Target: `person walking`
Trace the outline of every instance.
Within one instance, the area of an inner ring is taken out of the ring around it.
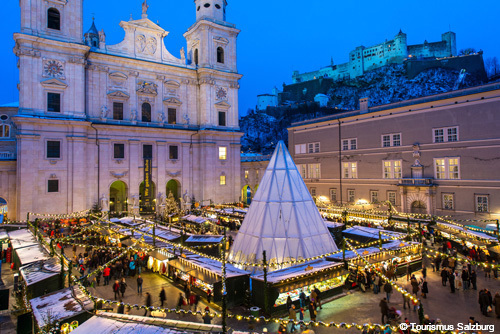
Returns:
[[[393,289],[391,284],[387,281],[384,286],[384,292],[386,292],[386,299],[385,299],[388,304],[390,301],[390,297],[392,293]]]
[[[305,307],[306,303],[306,296],[302,288],[301,291],[299,295],[299,300],[300,306],[301,308]]]
[[[194,306],[194,312],[197,312],[198,304],[199,304],[200,296],[197,294],[194,295],[195,298],[193,306]]]
[[[469,285],[470,281],[468,269],[465,267],[462,271],[462,281],[463,289],[464,291],[469,289]]]
[[[317,307],[316,299],[317,297],[316,292],[313,290],[315,289],[313,289],[310,294],[309,298],[314,304],[316,310]]]
[[[385,319],[389,320],[388,317],[388,310],[389,312],[388,302],[386,298],[383,298],[380,302],[379,304],[381,311],[382,316],[381,321],[381,323],[382,325],[386,323],[384,320]]]
[[[146,308],[144,316],[146,316],[149,309],[152,305],[152,298],[150,293],[148,292],[146,292],[146,299],[145,304]]]
[[[491,267],[489,263],[487,262],[486,261],[486,266],[484,270],[485,276],[485,278],[491,278]]]
[[[289,294],[286,300],[286,310],[290,310],[291,307],[293,303],[290,295]]]
[[[166,300],[166,293],[164,288],[163,286],[160,292],[159,296],[161,303],[161,305],[159,306],[163,307],[163,305]]]
[[[420,290],[418,281],[417,280],[415,276],[416,275],[412,275],[410,282],[412,287],[412,293],[416,296],[418,295],[418,291]]]
[[[178,300],[177,305],[177,310],[183,309],[181,308],[183,307],[185,300],[184,302],[184,297],[180,291]]]
[[[448,277],[450,285],[451,293],[455,293],[455,277],[454,273],[450,270],[448,273]]]
[[[442,284],[444,286],[446,286],[446,283],[448,279],[448,273],[447,268],[443,267],[443,269],[441,271]]]
[[[291,333],[295,332],[296,328],[295,327],[296,315],[295,306],[296,305],[292,304],[290,309],[289,310],[289,320],[291,324],[290,333]]]
[[[424,279],[422,283],[422,287],[421,292],[422,297],[425,299],[427,294],[428,294],[428,284],[426,280]]]
[[[411,310],[410,301],[410,297],[403,293],[402,295],[403,297],[403,307],[405,310],[407,305],[409,310],[410,308]]]
[[[119,296],[120,286],[120,284],[118,280],[116,280],[112,287],[113,289],[114,295],[114,299],[117,300],[118,300]]]
[[[121,282],[120,283],[120,291],[122,295],[122,298],[124,298],[124,294],[126,290],[127,286],[126,281],[125,283],[125,278],[122,278]]]
[[[207,291],[207,301],[209,305],[211,301],[212,292],[209,288]]]
[[[143,279],[140,274],[139,276],[138,274],[137,283],[137,292],[140,294],[142,294],[142,289]]]
[[[103,271],[104,283],[105,287],[107,285],[109,285],[110,275],[110,271],[112,270],[108,267],[105,267]]]
[[[374,294],[378,294],[380,289],[379,285],[380,281],[380,277],[377,275],[375,275],[373,282],[373,290]]]
[[[211,316],[209,312],[209,308],[207,307],[206,307],[204,316],[203,317],[204,324],[211,324],[212,317]]]
[[[470,283],[472,284],[472,288],[475,290],[477,290],[477,275],[475,270],[473,268],[470,273]]]
[[[487,317],[488,315],[487,309],[489,305],[489,301],[488,296],[486,292],[486,289],[482,289],[484,290],[480,290],[479,295],[478,304],[479,302],[481,312],[483,315]]]
[[[435,259],[434,260],[435,265],[436,269],[436,272],[439,272],[440,270],[440,265],[442,260],[441,255],[437,255]]]
[[[315,322],[316,320],[316,308],[314,302],[311,300],[308,307],[311,321]]]
[[[500,318],[500,295],[497,291],[493,300],[493,304],[495,307],[495,313],[497,318]]]
[[[320,309],[322,309],[321,300],[321,293],[319,289],[317,287],[313,286],[314,291],[316,294],[316,304],[317,308],[319,306]]]

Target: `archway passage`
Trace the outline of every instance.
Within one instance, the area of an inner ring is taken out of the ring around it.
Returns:
[[[0,223],[2,223],[8,212],[8,208],[7,201],[2,197],[0,197]]]
[[[252,189],[249,185],[245,185],[242,190],[242,197],[241,195],[242,201],[243,203],[248,205],[251,204],[252,196]]]
[[[119,213],[128,211],[128,206],[127,202],[128,196],[128,188],[124,181],[116,181],[111,184],[109,192],[110,213]]]
[[[168,198],[169,193],[172,193],[176,201],[179,201],[181,194],[181,185],[177,180],[171,179],[171,180],[167,182],[166,189],[166,195]]]
[[[153,214],[155,211],[155,205],[154,201],[156,201],[154,194],[156,194],[156,188],[155,184],[152,180],[151,183],[151,191],[147,194],[146,195],[145,190],[144,181],[140,184],[139,195],[140,193],[139,200],[140,214],[143,215]]]
[[[421,201],[413,201],[411,205],[411,213],[421,214],[425,214],[427,213],[427,209],[425,203]]]

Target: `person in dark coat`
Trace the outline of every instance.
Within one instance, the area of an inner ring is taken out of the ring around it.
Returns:
[[[388,312],[389,310],[388,303],[386,298],[384,298],[380,301],[379,305],[381,310],[382,317],[381,319],[381,323],[382,325],[385,324],[384,318],[385,319],[386,317],[388,321]]]
[[[212,316],[211,318],[208,308],[208,306],[206,310],[205,308],[205,313],[203,317],[204,324],[211,324]]]
[[[393,291],[392,285],[388,282],[386,282],[384,286],[384,290],[386,293],[387,299],[386,297],[386,302],[389,303],[390,301],[390,296],[392,293],[392,289]]]
[[[163,307],[163,305],[166,299],[166,293],[164,288],[162,287],[161,291],[159,295],[159,296],[161,303],[161,307]]]
[[[126,281],[125,283],[125,278],[122,278],[121,282],[120,283],[120,291],[122,295],[122,298],[124,298],[124,294],[126,290],[127,286]]]
[[[120,304],[118,306],[117,313],[120,314],[124,314],[124,310],[125,308],[124,303],[123,305],[121,298],[120,300]]]
[[[306,296],[303,290],[302,289],[299,295],[299,300],[301,309],[303,307],[305,307],[306,303]]]
[[[145,306],[148,308],[146,308],[144,316],[146,316],[149,308],[152,304],[152,298],[149,292],[147,292],[146,295],[146,299]]]
[[[446,283],[448,279],[448,273],[446,269],[447,268],[443,268],[441,271],[442,285],[445,286],[446,286]]]
[[[493,304],[495,307],[495,313],[497,318],[500,318],[500,295],[497,291],[493,300]]]
[[[485,288],[484,290],[480,290],[479,295],[478,304],[479,302],[481,312],[484,316],[488,316],[487,309],[487,308],[489,304],[489,299]]]
[[[292,305],[292,300],[290,296],[288,296],[286,302],[286,309],[289,310],[290,310],[290,309]]]
[[[462,276],[463,290],[468,290],[469,286],[470,279],[469,277],[469,273],[467,268],[464,268],[462,272]]]
[[[180,308],[181,310],[184,304],[184,297],[181,292],[180,294],[179,292],[179,297],[177,305],[177,309],[179,310]]]
[[[308,308],[309,309],[310,317],[311,321],[315,322],[316,320],[316,309],[315,305],[313,301],[310,301]]]
[[[442,259],[440,255],[438,255],[435,259],[434,261],[437,273],[438,271],[439,273],[441,261]]]
[[[141,276],[142,275],[138,275],[137,282],[137,292],[142,294],[142,288],[143,280]]]
[[[448,272],[448,277],[450,285],[451,291],[451,293],[455,293],[455,276],[452,271]]]
[[[470,273],[470,281],[474,290],[477,290],[477,275],[475,270],[471,270]]]
[[[422,287],[421,292],[423,298],[426,298],[426,294],[428,293],[428,284],[426,280],[425,279],[422,283]]]

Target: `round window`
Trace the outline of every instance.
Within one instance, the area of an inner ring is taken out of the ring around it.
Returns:
[[[209,3],[205,3],[204,6],[205,8],[209,8],[210,6],[210,4]]]
[[[8,120],[9,116],[8,118],[8,115],[2,114],[4,115],[0,115],[0,120],[4,121]]]
[[[221,6],[218,4],[217,4],[214,6],[218,9],[221,9]]]

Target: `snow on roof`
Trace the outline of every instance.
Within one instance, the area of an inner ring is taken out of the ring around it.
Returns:
[[[30,263],[46,260],[50,259],[50,257],[42,246],[38,244],[30,246],[16,249],[16,252],[20,262],[20,265],[23,266]]]
[[[180,234],[171,231],[167,228],[162,226],[156,226],[155,229],[155,235],[169,241],[175,240],[181,237]],[[144,228],[139,229],[142,231],[146,233],[153,234],[153,228],[152,226],[148,226]],[[137,234],[137,232],[134,233]]]
[[[181,218],[183,219],[192,222],[196,223],[201,224],[206,222],[206,218],[193,215],[187,215]]]
[[[9,232],[8,232],[11,243],[14,250],[16,249],[34,245],[37,245],[38,243],[33,235],[30,230],[26,229],[19,229],[21,230],[17,230]]]
[[[416,242],[410,242],[399,240],[395,240],[393,241],[392,241],[382,245],[382,248],[385,249],[389,250],[393,250],[397,249],[402,248],[413,245],[417,245],[420,243]]]
[[[84,294],[78,286],[75,286],[61,290],[36,298],[30,300],[33,313],[39,327],[43,327],[47,325],[46,321],[50,318],[55,319],[61,322],[65,319],[78,315],[84,312],[92,310],[94,305],[91,299]]]
[[[458,226],[453,224],[441,222],[437,222],[437,224],[449,229],[452,229],[460,233],[468,234],[474,237],[490,241],[491,242],[498,242],[498,239],[485,233],[475,231],[467,229],[464,227]]]
[[[323,259],[312,261],[298,265],[270,272],[267,275],[267,279],[268,283],[274,284],[287,279],[294,278],[300,275],[305,273],[309,274],[330,268],[336,268],[340,269],[344,266],[342,263],[327,261]],[[251,277],[259,280],[264,282],[264,277],[263,273],[256,275],[252,275]]]
[[[229,255],[229,260],[241,263],[258,263],[262,261],[263,251],[265,250],[270,263],[279,263],[295,259],[306,259],[336,251],[337,247],[324,222],[293,160],[284,143],[280,141],[277,146],[270,161],[234,242]]]
[[[108,313],[99,311],[97,316],[92,317],[71,332],[77,334],[97,333],[102,334],[113,334],[118,333],[127,334],[131,333],[150,334],[179,334],[184,333],[188,334],[195,333],[201,333],[222,332],[222,326],[215,325],[156,318],[138,316],[121,314]]]
[[[352,227],[347,229],[343,231],[343,233],[348,234],[353,234],[359,236],[366,237],[374,239],[378,239],[379,237],[379,232],[381,231],[384,233],[381,235],[382,239],[388,239],[392,238],[389,236],[395,237],[399,237],[404,235],[403,233],[392,231],[362,226],[354,226]]]
[[[0,233],[0,240],[5,239],[9,239],[9,236],[7,232],[3,230],[1,230]]]
[[[45,261],[36,262],[22,266],[19,270],[21,275],[28,286],[42,281],[46,279],[60,274],[61,270],[61,266],[58,259],[54,258],[51,258]]]
[[[379,248],[373,247],[367,247],[365,248],[360,248],[355,251],[357,251],[359,255],[364,256],[380,252]],[[350,250],[346,250],[345,253],[345,259],[348,260],[354,259],[358,257],[358,256],[354,251]],[[328,259],[331,259],[335,261],[342,261],[343,259],[343,255],[341,251],[340,253],[338,253],[328,257]]]
[[[222,265],[220,261],[215,260],[208,258],[203,257],[189,252],[185,252],[185,257],[178,257],[181,262],[185,261],[189,262],[192,266],[207,270],[221,277],[222,277]],[[237,268],[230,264],[226,264],[226,277],[234,277],[238,276],[247,275],[248,272]]]
[[[338,228],[344,226],[344,224],[342,223],[329,221],[325,220],[325,223],[328,228]]]
[[[214,235],[193,235],[186,239],[185,243],[186,242],[207,243],[219,243],[222,241],[223,237],[224,236]]]

